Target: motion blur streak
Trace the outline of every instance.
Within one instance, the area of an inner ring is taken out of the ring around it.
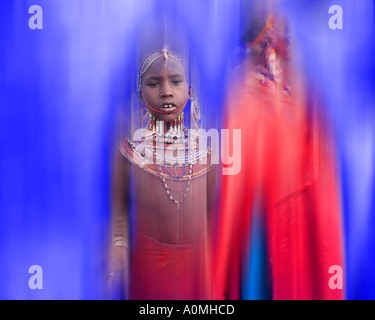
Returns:
[[[290,16],[304,61],[305,73],[324,95],[327,103],[327,114],[331,120],[338,144],[338,165],[340,169],[341,196],[342,200],[345,236],[345,263],[344,270],[345,282],[344,286],[347,299],[375,299],[375,279],[370,270],[375,262],[375,233],[374,196],[374,148],[375,116],[374,112],[375,100],[375,62],[367,55],[375,50],[375,44],[371,39],[374,33],[374,2],[370,0],[355,2],[349,0],[337,1],[319,1],[313,4],[308,1],[288,1],[284,3],[284,9]],[[336,4],[343,8],[343,30],[328,29],[328,7]]]

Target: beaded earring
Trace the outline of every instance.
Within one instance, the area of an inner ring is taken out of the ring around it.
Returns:
[[[197,99],[192,90],[193,89],[189,89],[191,90],[191,99],[190,97],[191,103],[190,122],[190,128],[193,129],[197,129],[199,128],[200,114],[200,107]]]

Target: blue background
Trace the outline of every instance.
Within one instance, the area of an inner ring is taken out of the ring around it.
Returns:
[[[139,28],[147,19],[163,17],[170,22],[170,27],[184,27],[200,78],[197,88],[206,126],[220,126],[229,71],[236,63],[242,25],[240,10],[245,1],[235,0],[145,1],[61,0],[9,1],[0,2],[1,19],[0,38],[0,263],[0,299],[102,299],[108,297],[104,284],[106,249],[110,215],[110,162],[119,108],[127,108],[133,92],[136,70],[137,37]],[[374,70],[374,2],[370,0],[324,0],[318,1],[286,0],[280,2],[280,8],[289,19],[293,36],[307,77],[325,100],[326,114],[331,119],[338,146],[338,167],[340,171],[345,239],[345,291],[347,299],[375,299],[375,277],[372,272],[375,262],[374,173],[374,111],[375,91]],[[328,8],[334,4],[342,5],[344,18],[342,30],[330,30]],[[43,30],[31,30],[28,25],[30,5],[43,7]],[[43,290],[29,290],[30,265],[40,265],[43,269]],[[253,292],[243,298],[262,298]]]

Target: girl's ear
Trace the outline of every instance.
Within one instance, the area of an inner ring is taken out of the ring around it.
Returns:
[[[193,94],[191,86],[189,86],[188,91],[188,99],[191,100],[193,96]]]

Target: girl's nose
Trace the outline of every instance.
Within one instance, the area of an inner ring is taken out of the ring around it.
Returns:
[[[160,95],[161,98],[168,98],[173,97],[173,91],[171,87],[168,83],[164,83],[161,88]]]

